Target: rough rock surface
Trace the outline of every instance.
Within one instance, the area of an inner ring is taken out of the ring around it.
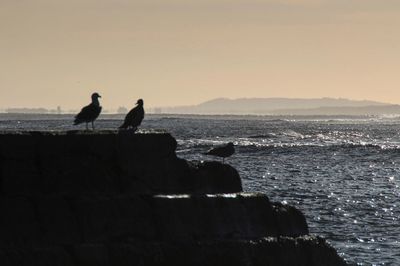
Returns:
[[[236,170],[228,165],[215,162],[189,162],[176,157],[176,140],[167,133],[133,134],[128,131],[115,132],[107,131],[93,133],[74,131],[70,132],[10,132],[0,134],[0,265],[196,265],[346,265],[333,249],[321,238],[308,235],[308,228],[304,215],[294,207],[270,202],[267,196],[260,194],[243,193],[240,178]]]
[[[251,241],[243,240],[221,240],[189,242],[170,241],[166,242],[131,241],[127,242],[110,242],[106,244],[96,243],[44,247],[38,246],[22,249],[17,247],[0,249],[0,259],[2,265],[35,266],[54,265],[77,266],[118,265],[122,266],[139,265],[194,265],[198,266],[209,265],[225,265],[240,266],[244,265],[263,266],[268,265],[291,266],[327,266],[344,265],[343,261],[338,257],[336,251],[321,238],[305,236],[296,238],[264,238]]]
[[[175,153],[177,142],[170,134],[162,133],[133,134],[129,131],[112,132],[114,131],[91,132],[71,131],[69,132],[38,132],[6,133],[0,134],[0,145],[1,193],[7,195],[64,195],[68,196],[89,195],[149,194],[214,193],[232,193],[242,191],[241,180],[236,170],[230,166],[213,162],[203,163],[190,163],[177,157]]]

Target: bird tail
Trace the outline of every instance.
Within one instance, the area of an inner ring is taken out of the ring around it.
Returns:
[[[127,127],[126,123],[124,123],[118,128],[121,129],[126,129],[128,126]]]

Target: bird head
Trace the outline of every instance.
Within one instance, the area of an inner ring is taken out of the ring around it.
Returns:
[[[139,105],[141,105],[141,107],[144,103],[142,99],[139,99],[136,104]]]
[[[227,145],[227,146],[232,147],[235,145],[231,142],[230,141]]]
[[[93,93],[91,97],[93,99],[91,100],[97,99],[102,97],[96,92],[97,93]]]

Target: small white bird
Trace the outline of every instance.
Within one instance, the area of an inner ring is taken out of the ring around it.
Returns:
[[[235,153],[234,144],[231,142],[230,142],[225,145],[213,148],[204,153],[206,155],[210,155],[220,157],[224,158],[223,159],[223,164],[225,158],[230,156],[234,154]]]

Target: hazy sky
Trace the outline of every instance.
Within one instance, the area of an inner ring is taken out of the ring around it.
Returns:
[[[0,0],[0,108],[13,107],[41,107],[54,108],[60,104],[64,109],[79,108],[90,101],[90,95],[94,90],[102,94],[102,107],[109,109],[125,106],[133,106],[137,98],[144,98],[146,106],[164,106],[194,104],[216,97],[339,97],[376,100],[400,104],[400,0],[141,0]]]

